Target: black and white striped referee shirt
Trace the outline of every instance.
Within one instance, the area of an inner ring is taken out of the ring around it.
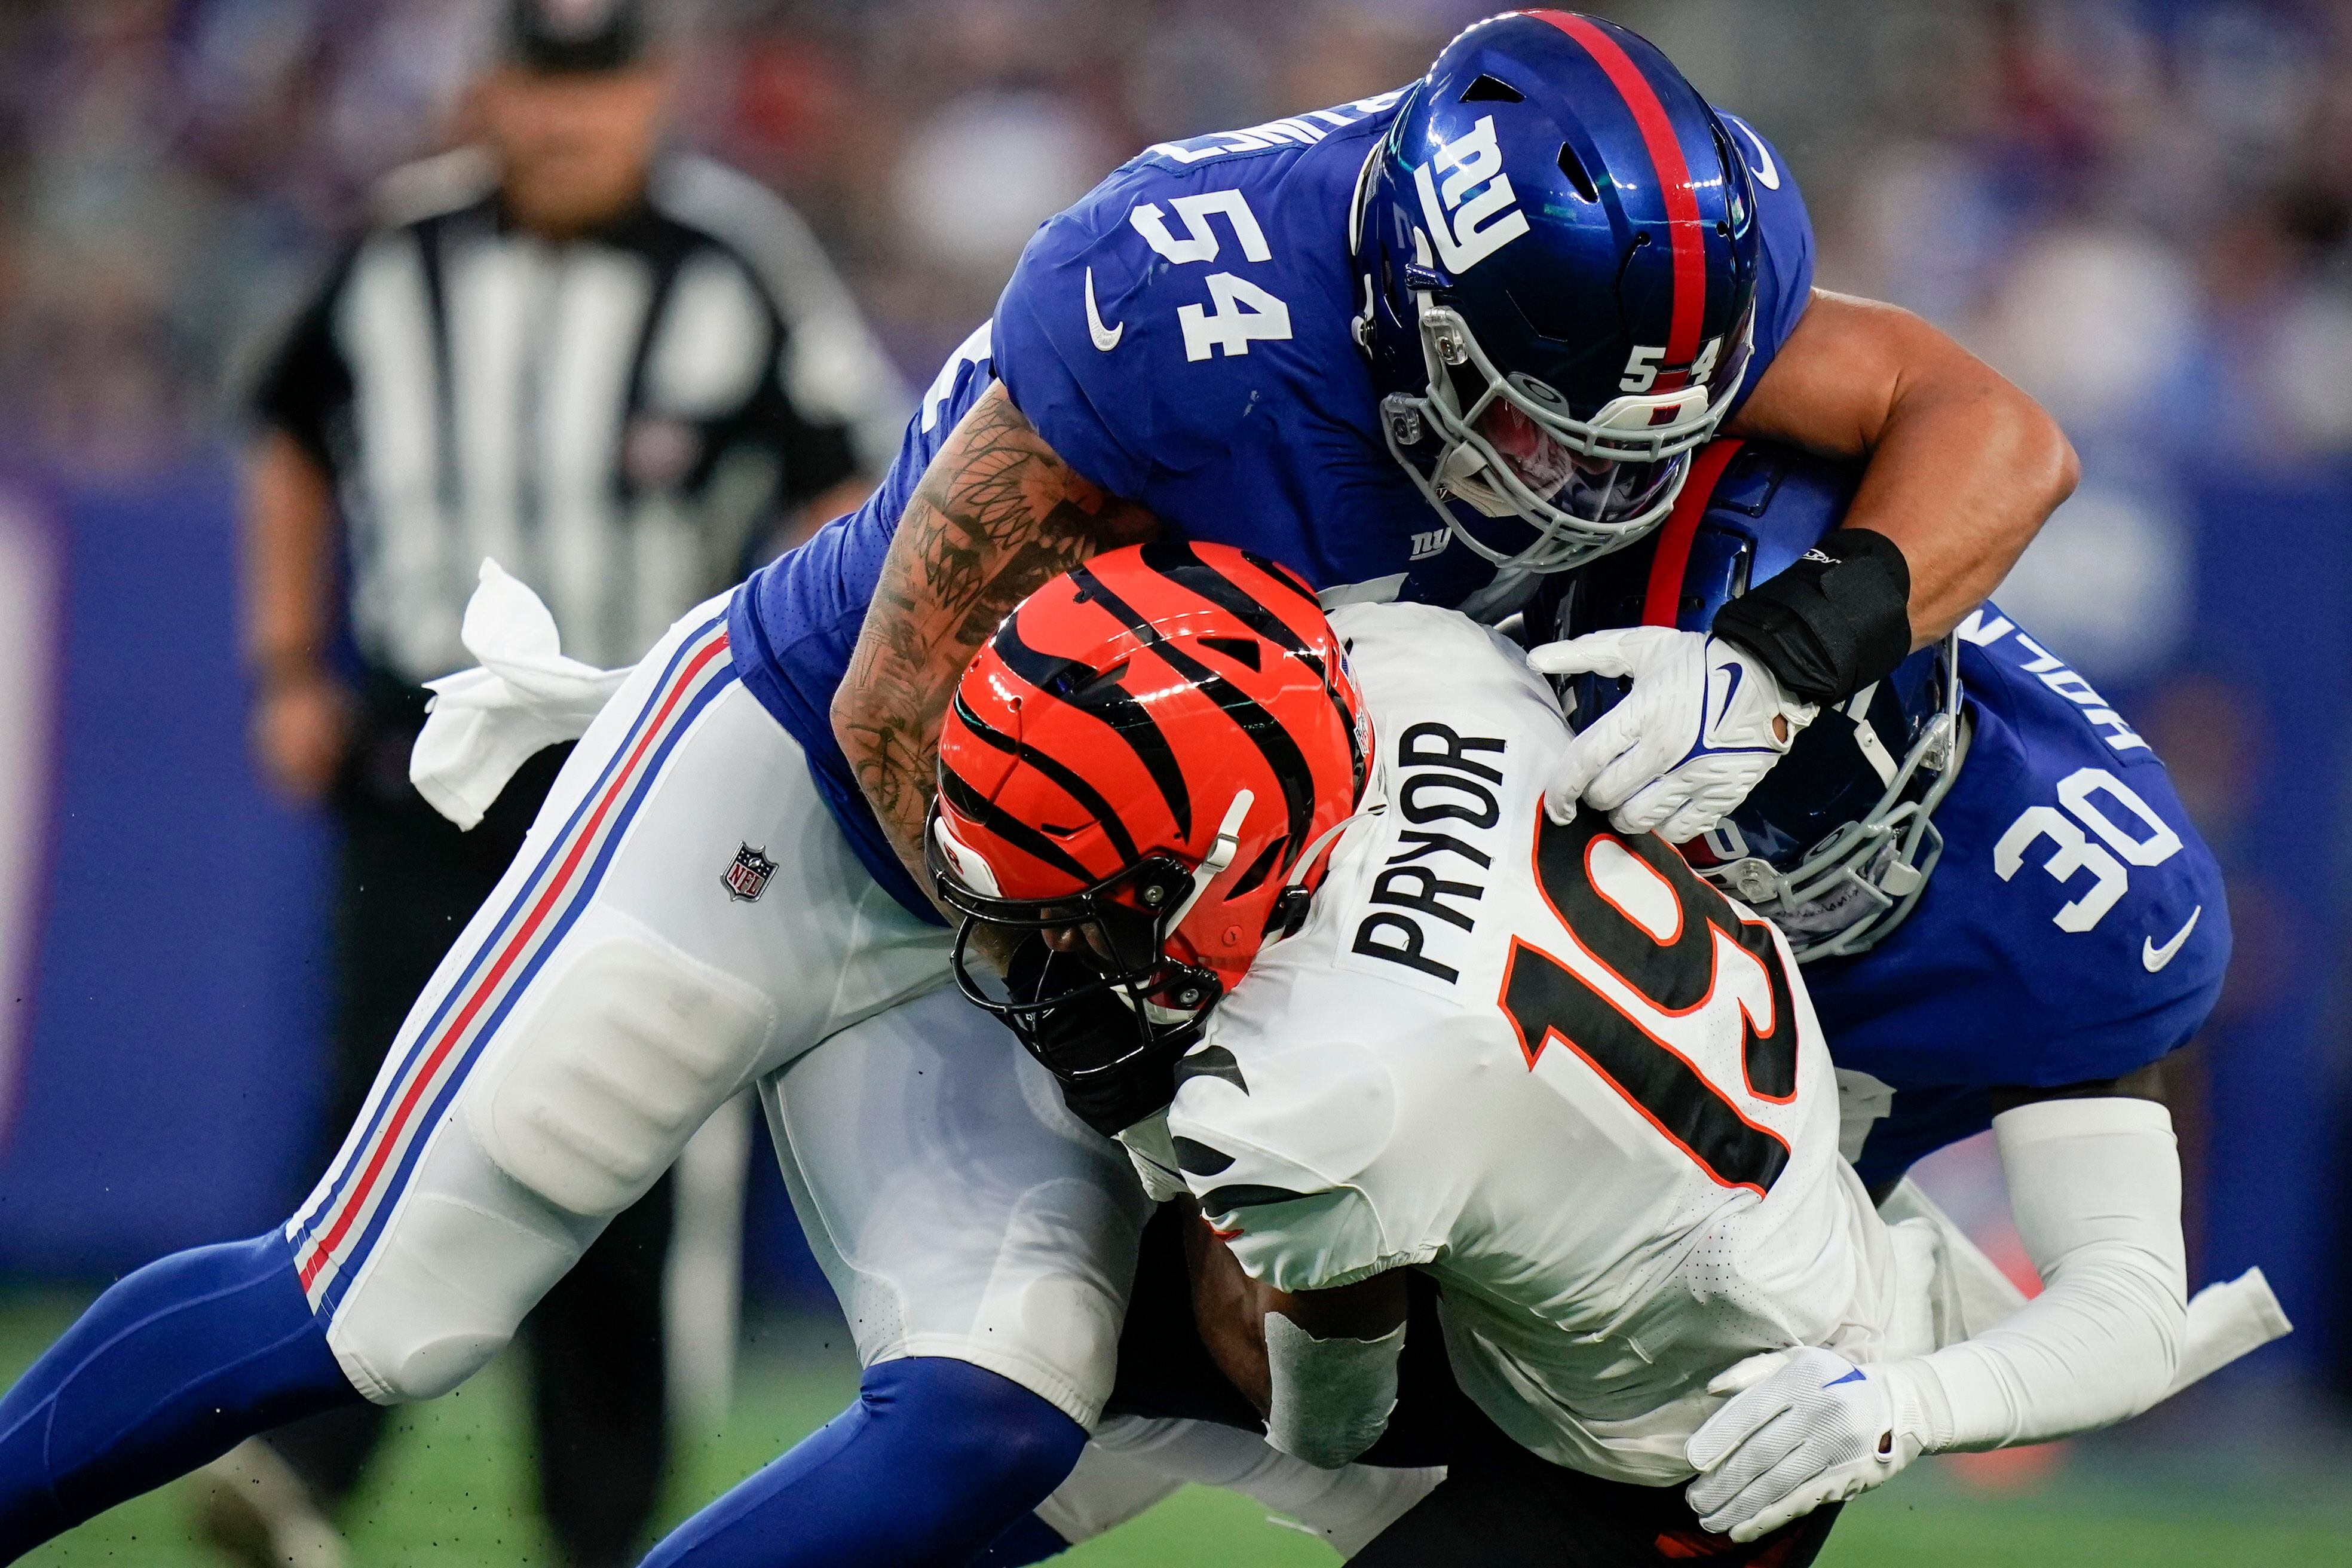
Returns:
[[[412,686],[469,664],[458,629],[482,557],[492,556],[541,595],[554,614],[568,655],[611,668],[639,658],[676,616],[740,576],[753,542],[790,509],[860,472],[880,474],[896,452],[907,396],[811,233],[782,202],[750,180],[699,157],[670,156],[656,164],[642,207],[598,234],[560,245],[541,241],[505,222],[487,158],[462,152],[404,171],[388,183],[376,226],[343,258],[263,370],[253,402],[257,417],[299,442],[334,477],[346,525],[352,631],[363,662]]]

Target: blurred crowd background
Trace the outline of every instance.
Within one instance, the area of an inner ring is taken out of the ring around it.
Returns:
[[[2343,783],[2352,578],[2352,5],[2313,0],[1660,0],[1595,6],[1659,42],[1710,97],[1761,126],[1806,190],[1821,240],[1821,283],[1906,304],[1949,329],[2050,405],[2084,453],[2087,480],[2003,593],[2002,605],[2120,701],[2165,755],[2232,876],[2239,964],[2183,1103],[2201,1279],[2265,1266],[2305,1329],[2244,1374],[2307,1393],[2343,1374],[2332,1302],[2346,1276],[2347,1036],[2338,1009],[2352,820]],[[70,517],[84,497],[122,498],[154,539],[202,526],[229,550],[222,473],[243,369],[359,221],[373,183],[401,163],[462,140],[481,16],[473,0],[13,0],[0,7],[0,459],[14,490]],[[1342,101],[1407,81],[1481,4],[1447,0],[708,0],[691,46],[682,134],[786,194],[817,228],[912,386],[984,317],[1031,228],[1142,145]],[[38,796],[58,831],[20,866],[52,922],[87,906],[115,919],[160,883],[198,876],[182,842],[227,831],[182,798],[157,826],[166,781],[70,730],[79,689],[67,672],[58,779],[101,778],[86,795]],[[157,1232],[81,1242],[28,1211],[99,1170],[27,1174],[30,1089],[0,1176],[0,1270],[99,1273],[191,1237]],[[110,966],[26,935],[41,1012],[16,1025],[34,1056],[77,1049],[58,1030],[146,1016],[105,1009],[184,959],[115,930]],[[69,616],[174,617],[173,589],[69,526],[55,572]],[[305,852],[274,850],[236,868],[254,908],[307,900]],[[234,709],[192,718],[228,735],[214,778],[248,796]],[[219,1196],[221,1235],[285,1201],[257,1185]],[[275,1157],[299,1140],[260,1121],[222,1135]],[[254,972],[297,973],[307,952],[292,935]],[[281,997],[267,1026],[299,1034],[308,1014]]]
[[[2104,616],[2074,657],[2135,674],[2169,651],[2188,606],[2161,544],[2172,528],[2153,498],[2116,492],[2168,453],[2224,453],[2252,468],[2288,467],[2352,448],[2352,7],[2158,0],[1997,5],[1943,0],[1661,0],[1605,8],[1658,40],[1710,94],[1767,128],[1804,184],[1821,232],[1823,283],[1908,305],[1955,331],[2047,401],[2095,458],[2073,545],[2143,601]],[[171,464],[216,437],[241,353],[291,306],[393,166],[462,138],[483,10],[476,0],[21,0],[0,14],[0,362],[8,438],[75,470],[121,474]],[[1337,101],[1409,79],[1477,0],[1310,0],[1275,8],[1227,0],[707,0],[695,35],[685,133],[790,195],[820,227],[916,384],[987,310],[1030,229],[1138,146]]]
[[[1658,0],[1599,7],[1658,41],[1711,96],[1765,127],[1804,184],[1821,236],[1823,283],[1906,304],[1954,331],[2046,400],[2084,443],[2225,451],[2251,466],[2291,465],[2352,447],[2352,7],[2316,1],[2101,0],[1999,4],[1963,0]],[[0,325],[12,438],[74,467],[122,472],[168,463],[214,437],[237,356],[319,270],[388,169],[461,138],[482,10],[473,0],[19,0],[0,11]],[[702,0],[684,112],[688,136],[786,193],[819,227],[916,384],[988,309],[1030,230],[1139,146],[1335,102],[1410,79],[1450,32],[1487,7],[1465,0]]]

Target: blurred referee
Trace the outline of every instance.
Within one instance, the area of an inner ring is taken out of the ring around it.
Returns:
[[[566,654],[608,668],[635,662],[676,616],[734,580],[793,520],[847,510],[894,450],[905,412],[900,388],[801,220],[751,182],[704,161],[659,151],[673,68],[656,0],[505,0],[499,63],[475,87],[479,144],[394,175],[374,218],[268,360],[256,389],[247,474],[248,650],[258,692],[252,731],[262,768],[288,795],[331,804],[343,829],[335,931],[334,1081],[321,1127],[351,1126],[410,1003],[516,853],[562,757],[550,752],[524,770],[481,826],[463,836],[425,805],[406,780],[428,680],[469,664],[458,630],[481,558],[491,555],[536,590],[555,614]],[[667,1447],[660,1301],[671,1203],[667,1183],[613,1225],[528,1325],[543,1509],[573,1568],[633,1563],[662,1483]],[[333,1565],[343,1554],[324,1518],[353,1490],[387,1415],[371,1407],[297,1426],[222,1460],[205,1517],[215,1539],[252,1563]]]

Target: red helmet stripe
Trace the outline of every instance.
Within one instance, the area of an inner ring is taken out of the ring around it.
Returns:
[[[1101,794],[1075,771],[1051,756],[992,728],[973,712],[959,691],[952,701],[956,718],[973,737],[988,746],[1033,767],[1060,787],[1102,827],[1123,865],[1139,858],[1139,847],[1114,808]]]
[[[1105,679],[1076,661],[1040,652],[1027,646],[1020,633],[1018,607],[1002,625],[990,643],[1010,671],[1047,697],[1062,700],[1103,722],[1131,750],[1156,784],[1181,838],[1190,838],[1192,829],[1192,805],[1183,771],[1169,742],[1147,710],[1116,680]],[[1087,677],[1075,689],[1067,682],[1073,671],[1085,671]]]
[[[1665,524],[1661,528],[1645,591],[1643,625],[1670,627],[1677,625],[1684,582],[1696,532],[1710,505],[1714,489],[1726,468],[1745,443],[1736,438],[1713,441],[1696,455],[1683,489]]]
[[[1664,363],[1681,372],[1696,359],[1706,301],[1706,260],[1697,203],[1686,161],[1670,119],[1653,85],[1616,41],[1582,15],[1552,10],[1530,12],[1576,40],[1603,69],[1633,114],[1651,158],[1665,204],[1673,280],[1671,327]]]

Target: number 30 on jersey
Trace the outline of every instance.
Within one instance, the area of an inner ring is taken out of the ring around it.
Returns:
[[[2058,909],[2052,921],[2063,931],[2074,934],[2091,931],[2128,889],[2128,866],[2150,868],[2166,861],[2184,848],[2182,838],[2137,793],[2106,769],[2085,767],[2062,780],[2056,792],[2063,810],[2047,805],[2030,807],[2006,830],[1994,847],[1994,871],[2005,882],[2017,876],[2035,841],[2047,838],[2053,847],[2042,868],[2053,879],[2065,884],[2084,871],[2094,879],[2089,888]]]

